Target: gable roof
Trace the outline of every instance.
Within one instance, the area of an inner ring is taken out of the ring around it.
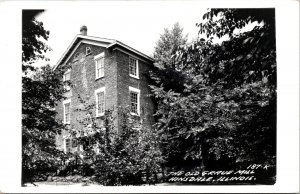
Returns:
[[[139,56],[152,62],[154,62],[154,60],[150,57],[135,49],[117,40],[113,39],[101,38],[100,37],[88,36],[79,34],[75,36],[75,37],[70,44],[67,49],[61,57],[57,63],[54,68],[55,69],[60,65],[65,63],[69,58],[72,54],[72,53],[81,42],[90,44],[99,45],[100,45],[109,49],[109,48],[120,47],[133,53]]]

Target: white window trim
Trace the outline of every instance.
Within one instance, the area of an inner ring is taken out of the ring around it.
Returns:
[[[139,116],[140,114],[140,89],[139,89],[129,86],[129,103],[131,103],[130,94],[131,91],[136,93],[138,94],[137,101],[138,101],[137,106],[137,114],[130,111],[131,116],[132,115]]]
[[[70,81],[71,79],[71,69],[68,69],[63,75],[63,82],[65,82],[66,81],[65,76],[66,74],[70,73]],[[67,91],[70,91],[71,89],[71,87],[69,86],[65,88]],[[65,85],[63,86],[65,87]]]
[[[67,81],[65,79],[65,76],[66,74],[71,72],[71,69],[67,69],[67,70],[68,71],[64,72],[63,77],[63,81]]]
[[[66,138],[64,138],[63,141],[63,148],[65,154],[66,152]]]
[[[105,57],[105,53],[103,52],[99,54],[95,56],[94,55],[95,67],[95,80],[99,79],[100,78],[104,77],[104,72],[105,64],[105,60],[104,58],[103,66],[103,75],[98,77],[97,76],[97,61],[99,58],[103,58]]]
[[[63,103],[63,123],[66,124],[70,124],[70,122],[66,122],[65,113],[65,104],[66,104],[70,103],[70,108],[71,110],[71,99],[66,99],[68,100],[64,100]],[[70,119],[71,121],[71,117],[70,115]]]
[[[96,101],[95,99],[96,105],[96,117],[104,116],[104,112],[102,113],[98,113],[98,98],[97,94],[101,92],[104,92],[104,109],[105,111],[106,102],[105,97],[106,93],[105,91],[105,87],[102,87],[96,90],[95,91],[95,97]]]
[[[69,139],[70,143],[70,149],[69,147],[71,153],[72,145],[71,143],[72,139],[71,140],[68,136],[68,138],[64,138],[64,152],[67,153],[67,146],[66,142],[68,142],[65,140]]]
[[[130,56],[129,57],[128,61],[129,59],[128,64],[129,72],[129,76],[134,78],[139,79],[139,60],[137,58]],[[136,61],[136,75],[131,74],[130,71],[130,63],[129,65],[130,61],[130,58],[133,59],[137,60]]]

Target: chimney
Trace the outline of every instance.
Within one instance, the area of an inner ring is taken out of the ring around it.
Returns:
[[[87,28],[84,24],[80,29],[81,36],[82,35],[87,36]]]

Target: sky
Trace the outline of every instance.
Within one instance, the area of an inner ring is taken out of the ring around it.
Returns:
[[[87,35],[107,38],[116,39],[136,49],[149,56],[153,54],[155,45],[165,28],[172,28],[173,24],[178,22],[183,29],[183,33],[188,35],[189,40],[196,38],[198,33],[197,22],[201,21],[202,15],[208,10],[198,1],[109,1],[89,1],[89,3],[85,3],[73,1],[68,4],[71,6],[56,7],[50,8],[38,16],[37,20],[42,21],[46,30],[50,30],[50,35],[47,43],[53,50],[45,54],[50,60],[50,65],[55,65],[67,48],[73,39],[79,32],[81,26],[86,25],[88,29]]]

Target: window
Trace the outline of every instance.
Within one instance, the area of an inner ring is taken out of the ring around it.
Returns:
[[[86,55],[92,54],[91,53],[91,48],[90,47],[86,47]]]
[[[67,99],[69,100],[65,100],[63,103],[64,111],[64,117],[63,121],[64,119],[64,124],[70,124],[71,115],[69,114],[71,113],[70,110],[71,99]]]
[[[65,151],[66,153],[70,152],[71,148],[71,140],[69,139],[65,139]]]
[[[138,60],[131,57],[129,57],[129,74],[130,76],[138,79],[139,78],[138,69]]]
[[[70,86],[68,82],[70,81],[70,78],[71,72],[69,68],[64,74],[63,76],[64,88],[65,90],[69,91],[70,90]]]
[[[100,58],[96,60],[96,67],[97,65],[96,70],[96,78],[99,78],[104,76],[104,58]]]
[[[99,116],[103,116],[105,111],[105,87],[103,87],[99,89],[98,88],[95,92],[96,104],[96,114],[97,118]]]
[[[130,103],[130,113],[134,115],[139,115],[140,113],[140,98],[139,100],[140,96],[140,90],[129,86]]]
[[[104,77],[104,52],[94,57],[95,62],[96,66],[96,79],[103,77]]]
[[[130,94],[130,104],[131,102],[130,107],[131,107],[130,109],[132,113],[137,114],[138,106],[138,99],[137,101],[138,97],[138,94],[134,92],[131,91]]]

